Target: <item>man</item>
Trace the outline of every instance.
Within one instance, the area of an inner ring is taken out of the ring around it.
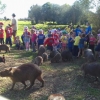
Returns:
[[[91,34],[92,30],[90,23],[86,23],[86,27],[87,26],[85,30],[85,32],[87,40],[87,47],[89,43],[89,35]]]
[[[12,15],[12,19],[11,24],[13,30],[13,34],[12,32],[14,42],[15,44],[15,39],[17,32],[17,27],[18,29],[17,25],[17,21],[15,17],[17,16],[13,13]]]

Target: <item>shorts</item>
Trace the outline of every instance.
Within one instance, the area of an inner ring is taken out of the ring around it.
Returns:
[[[95,47],[95,51],[100,51],[100,44],[99,44]]]
[[[17,30],[13,30],[13,31],[12,35],[15,36],[16,36],[17,32]]]
[[[79,44],[78,48],[81,49],[83,49],[84,48],[84,44]]]

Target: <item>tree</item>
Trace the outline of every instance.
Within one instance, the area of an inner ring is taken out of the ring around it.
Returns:
[[[4,11],[6,7],[6,5],[4,4],[2,4],[1,0],[0,1],[0,14],[4,13]]]
[[[49,2],[48,2],[42,5],[42,12],[43,20],[46,21],[51,21],[51,17],[52,9],[52,4]]]
[[[28,16],[31,20],[36,22],[37,23],[40,21],[38,20],[42,20],[41,10],[41,6],[40,6],[36,4],[36,5],[31,6],[29,11],[28,12]]]

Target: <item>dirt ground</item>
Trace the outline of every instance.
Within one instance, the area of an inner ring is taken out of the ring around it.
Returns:
[[[48,96],[51,94],[55,93],[59,93],[63,95],[66,99],[67,100],[100,100],[100,84],[98,83],[96,83],[90,82],[94,79],[90,77],[89,77],[86,79],[83,78],[83,74],[81,70],[80,69],[82,63],[83,65],[83,59],[75,59],[73,63],[72,62],[68,62],[64,63],[64,62],[59,63],[55,63],[51,64],[50,61],[44,62],[42,66],[40,66],[40,67],[43,72],[43,78],[45,82],[45,86],[42,88],[40,88],[41,84],[38,80],[36,80],[34,85],[31,89],[27,91],[22,89],[23,87],[24,86],[20,83],[16,83],[16,84],[13,91],[10,91],[11,85],[12,87],[12,80],[11,82],[10,78],[4,78],[0,77],[0,95],[7,98],[11,100],[47,100]],[[14,50],[13,50],[9,53],[5,54],[4,52],[1,52],[0,55],[1,57],[3,54],[4,53],[5,55],[6,59],[6,63],[0,63],[0,71],[4,69],[5,68],[12,67],[16,67],[20,65],[25,63],[33,61],[31,60],[37,55],[31,52],[22,51]],[[28,80],[27,82],[26,81],[27,85],[29,84]]]

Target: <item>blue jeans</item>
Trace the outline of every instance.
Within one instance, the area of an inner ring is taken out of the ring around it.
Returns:
[[[33,52],[36,52],[35,46],[35,42],[32,42],[32,46]]]
[[[10,44],[8,45],[12,46],[12,42],[11,37],[7,37],[9,38],[6,38],[6,44]]]

